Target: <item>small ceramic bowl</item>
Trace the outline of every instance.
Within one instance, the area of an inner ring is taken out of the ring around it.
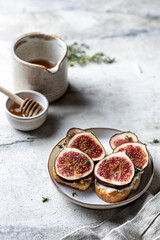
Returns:
[[[7,118],[12,126],[17,129],[23,131],[30,131],[39,128],[45,121],[47,117],[48,107],[48,101],[46,97],[40,93],[35,91],[27,90],[23,90],[25,91],[20,91],[16,93],[15,94],[19,96],[23,99],[27,98],[27,97],[35,100],[42,105],[44,109],[43,110],[41,113],[35,116],[31,117],[23,117],[17,116],[13,114],[9,111],[10,106],[14,103],[13,102],[10,98],[7,99],[5,107],[6,113]]]

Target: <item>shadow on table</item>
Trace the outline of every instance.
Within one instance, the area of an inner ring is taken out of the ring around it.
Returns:
[[[74,86],[70,84],[69,85],[68,89],[65,95],[58,100],[50,104],[50,106],[63,107],[71,107],[69,106],[76,107],[87,107],[87,108],[91,106],[92,104],[92,103],[84,92],[84,90],[83,88],[79,89]]]
[[[96,210],[88,209],[78,206],[77,206],[81,212],[81,213],[85,215],[87,214],[92,220],[93,218],[95,223],[96,222],[95,219],[96,219],[101,222],[105,221],[109,221],[108,220],[115,223],[121,224],[127,220],[131,220],[141,209],[144,205],[153,195],[148,192],[145,192],[140,198],[133,202],[124,206],[112,209],[100,210]]]
[[[60,123],[59,124],[58,119],[54,114],[48,113],[47,119],[46,120],[44,124],[39,128],[35,130],[27,132],[24,133],[29,135],[30,136],[34,136],[32,137],[36,139],[41,138],[48,138],[54,134],[56,134],[57,129],[58,131],[58,126]]]
[[[67,117],[68,114],[71,114],[71,109],[73,112],[75,108],[79,108],[90,107],[92,104],[90,100],[83,94],[83,89],[79,90],[74,87],[75,86],[69,85],[68,89],[66,93],[63,97],[56,101],[50,104],[49,109],[49,111],[46,122],[39,128],[36,130],[29,132],[28,132],[30,136],[34,136],[36,138],[48,138],[54,134],[54,136],[60,127],[62,116],[63,118]],[[63,117],[63,112],[62,113],[58,115],[58,113],[56,116],[56,110],[60,111],[64,111],[64,115]],[[66,110],[67,106],[69,109],[70,107],[69,111]],[[72,105],[73,109],[70,108],[71,107]],[[62,110],[60,109],[63,108]]]

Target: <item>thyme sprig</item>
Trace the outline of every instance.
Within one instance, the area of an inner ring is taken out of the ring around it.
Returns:
[[[86,44],[85,43],[79,44],[76,42],[72,43],[74,44],[68,45],[68,57],[69,65],[72,66],[77,65],[75,64],[83,65],[87,63],[87,62],[102,63],[110,64],[114,62],[115,60],[115,58],[111,58],[103,53],[102,52],[98,52],[91,56],[88,56],[86,52],[86,49],[89,49],[89,46]]]

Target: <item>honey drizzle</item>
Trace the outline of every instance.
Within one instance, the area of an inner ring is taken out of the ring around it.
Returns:
[[[26,117],[24,113],[23,114],[20,108],[20,105],[16,104],[18,103],[14,103],[10,106],[9,111],[9,112],[17,116],[22,117]]]

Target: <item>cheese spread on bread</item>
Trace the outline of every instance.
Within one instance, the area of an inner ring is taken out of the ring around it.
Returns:
[[[140,183],[139,182],[141,178],[142,173],[143,175],[143,170],[142,172],[138,172],[133,179],[133,180],[130,185],[125,188],[124,188],[120,190],[115,188],[107,187],[103,185],[98,183],[98,186],[96,186],[102,188],[107,192],[105,193],[110,193],[115,191],[120,192],[124,191],[124,189],[129,190],[132,192],[132,191],[134,192],[137,188],[138,187],[136,183],[136,182]]]

